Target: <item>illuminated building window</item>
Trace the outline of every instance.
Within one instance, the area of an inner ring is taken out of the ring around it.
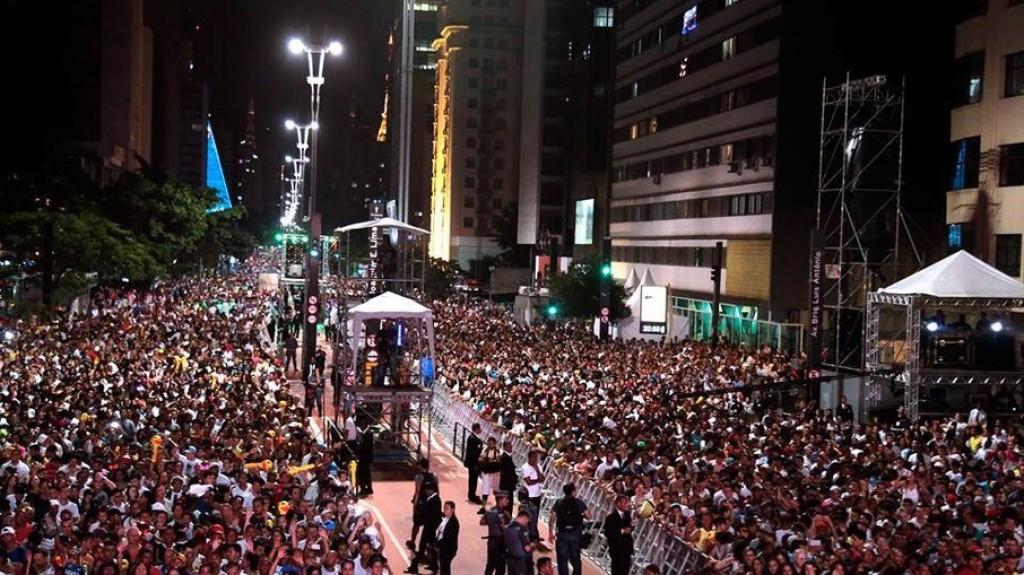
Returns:
[[[732,37],[727,39],[722,42],[722,60],[726,60],[730,59],[735,56],[736,50],[736,38]]]
[[[614,7],[596,7],[594,10],[594,16],[593,25],[597,28],[610,28],[614,27]]]

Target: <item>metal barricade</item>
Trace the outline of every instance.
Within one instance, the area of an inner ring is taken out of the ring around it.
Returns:
[[[540,511],[540,522],[548,522],[554,502],[562,496],[562,487],[570,482],[576,486],[577,497],[587,505],[592,517],[591,524],[594,534],[593,542],[583,553],[600,568],[607,572],[610,566],[607,542],[602,532],[603,520],[614,508],[615,494],[605,485],[582,475],[566,465],[555,465],[551,458],[544,458],[540,465],[545,480],[542,486],[542,499]],[[454,452],[463,449],[467,429],[479,422],[484,438],[493,436],[500,442],[511,441],[511,453],[518,469],[526,462],[531,445],[522,437],[510,434],[504,427],[482,417],[478,411],[443,385],[436,383],[432,403],[434,424]],[[653,518],[639,518],[634,536],[634,562],[632,573],[639,574],[645,565],[652,563],[659,565],[665,575],[686,575],[700,571],[708,564],[708,557],[666,529]],[[460,438],[458,430],[463,430]]]

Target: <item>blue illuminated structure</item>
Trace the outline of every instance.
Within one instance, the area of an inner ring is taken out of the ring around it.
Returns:
[[[207,210],[208,212],[215,212],[230,209],[232,204],[226,180],[210,122],[208,120],[207,129],[207,164],[206,187],[213,188],[216,192],[217,202],[213,207]]]

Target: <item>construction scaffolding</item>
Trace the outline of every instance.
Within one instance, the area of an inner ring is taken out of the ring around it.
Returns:
[[[812,318],[811,345],[812,363],[841,372],[859,373],[863,371],[864,318],[867,295],[882,286],[921,268],[922,258],[910,235],[901,206],[903,161],[904,87],[902,82],[891,83],[887,77],[878,75],[852,81],[847,73],[845,81],[835,86],[823,85],[816,229],[812,238],[811,307]]]

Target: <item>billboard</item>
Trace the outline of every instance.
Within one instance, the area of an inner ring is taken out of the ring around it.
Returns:
[[[666,286],[640,286],[640,334],[658,334],[663,335],[667,333],[668,302],[668,292]]]
[[[575,207],[574,245],[589,245],[593,244],[594,212],[595,200],[592,198],[576,201]]]

